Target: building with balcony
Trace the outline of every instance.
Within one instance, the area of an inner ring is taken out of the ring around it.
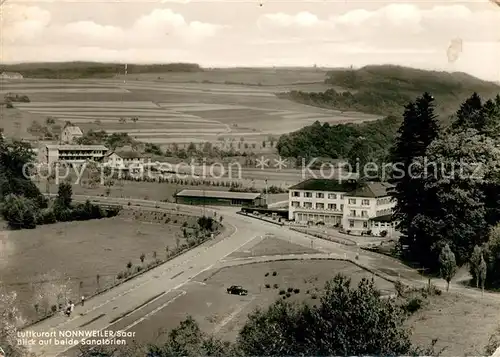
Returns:
[[[395,202],[388,194],[388,189],[392,186],[387,183],[381,182],[370,182],[362,183],[354,180],[342,181],[323,179],[309,179],[289,188],[289,219],[302,224],[321,224],[341,228],[354,234],[370,233],[374,235],[381,235],[384,230],[390,236],[394,231],[394,223],[391,218]]]
[[[81,164],[87,161],[101,161],[105,156],[108,151],[108,148],[102,145],[65,145],[47,144],[42,150],[41,161],[50,165],[57,162],[63,162],[71,164]]]

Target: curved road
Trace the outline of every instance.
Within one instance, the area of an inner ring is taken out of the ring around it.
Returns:
[[[392,258],[327,241],[313,238],[279,226],[242,215],[237,214],[237,209],[233,207],[207,207],[207,213],[216,211],[224,217],[223,222],[229,230],[218,237],[199,246],[144,274],[87,301],[84,307],[77,306],[71,318],[57,315],[28,328],[24,331],[42,332],[73,331],[93,331],[106,329],[112,325],[118,323],[133,314],[135,320],[119,330],[128,330],[146,317],[140,309],[147,304],[151,304],[159,298],[166,296],[189,282],[198,275],[216,266],[285,258],[290,256],[255,257],[242,259],[224,260],[227,256],[258,238],[271,234],[282,237],[286,235],[290,242],[304,246],[312,247],[322,252],[318,254],[303,255],[299,258],[309,259],[314,258],[341,258],[353,260],[358,264],[381,272],[394,278],[400,277],[402,281],[419,285],[427,282],[420,275]],[[90,200],[95,202],[127,206],[129,201],[132,207],[156,210],[175,210],[181,213],[200,214],[203,208],[192,206],[186,206],[145,200],[84,196],[74,196],[74,201]],[[55,345],[40,346],[36,342],[31,350],[41,356],[52,357],[69,355],[70,350],[75,351],[75,346]],[[480,292],[455,285],[451,287],[457,291],[474,297],[481,296]],[[485,297],[498,299],[498,295],[485,293]]]

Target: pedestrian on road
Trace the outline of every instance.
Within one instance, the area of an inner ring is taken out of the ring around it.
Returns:
[[[85,298],[86,297],[82,295],[81,299],[81,303],[82,307],[84,306]]]
[[[72,313],[74,310],[75,304],[72,302],[70,302],[70,312]]]
[[[70,301],[67,306],[65,310],[65,313],[67,317],[70,317],[71,313],[71,301]]]

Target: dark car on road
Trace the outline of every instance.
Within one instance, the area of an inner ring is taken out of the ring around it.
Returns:
[[[226,289],[228,294],[239,295],[247,295],[248,293],[248,291],[240,286],[238,286],[234,285]]]

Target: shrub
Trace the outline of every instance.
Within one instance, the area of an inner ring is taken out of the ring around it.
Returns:
[[[121,272],[117,274],[117,279],[119,280],[124,278],[124,274],[125,273]]]
[[[182,227],[187,227],[188,226],[187,222],[184,222],[182,225]]]
[[[317,299],[317,295],[316,294],[312,294],[314,295],[311,295],[312,300],[313,299]]]
[[[408,312],[409,313],[413,313],[419,310],[423,305],[423,300],[419,297],[413,297],[403,306],[404,310]]]
[[[287,292],[292,292],[293,290],[293,288],[289,287],[288,289],[287,287]]]
[[[6,103],[6,108],[11,109],[15,107],[13,105],[10,101]]]
[[[34,202],[22,196],[17,196],[9,193],[5,198],[1,208],[1,213],[3,217],[8,223],[9,227],[13,229],[20,229],[25,228],[32,229],[36,227],[36,222],[37,208]]]
[[[265,277],[269,276],[269,273],[267,273],[266,272]]]
[[[277,272],[275,271],[271,274],[274,276],[278,275],[277,274]]]
[[[280,290],[279,293],[279,295],[284,295],[285,294],[285,290]]]
[[[296,294],[300,293],[300,289],[297,288],[292,291]]]
[[[265,284],[265,288],[270,288],[270,284]]]
[[[279,285],[277,284],[275,284],[273,285],[274,289],[278,289],[279,287]]]
[[[286,296],[288,299],[291,295],[291,293],[289,292],[288,293],[287,291]]]
[[[47,224],[52,224],[57,222],[57,220],[53,210],[49,209],[45,209],[41,211],[40,211],[38,215],[37,214],[36,224],[42,225]]]

